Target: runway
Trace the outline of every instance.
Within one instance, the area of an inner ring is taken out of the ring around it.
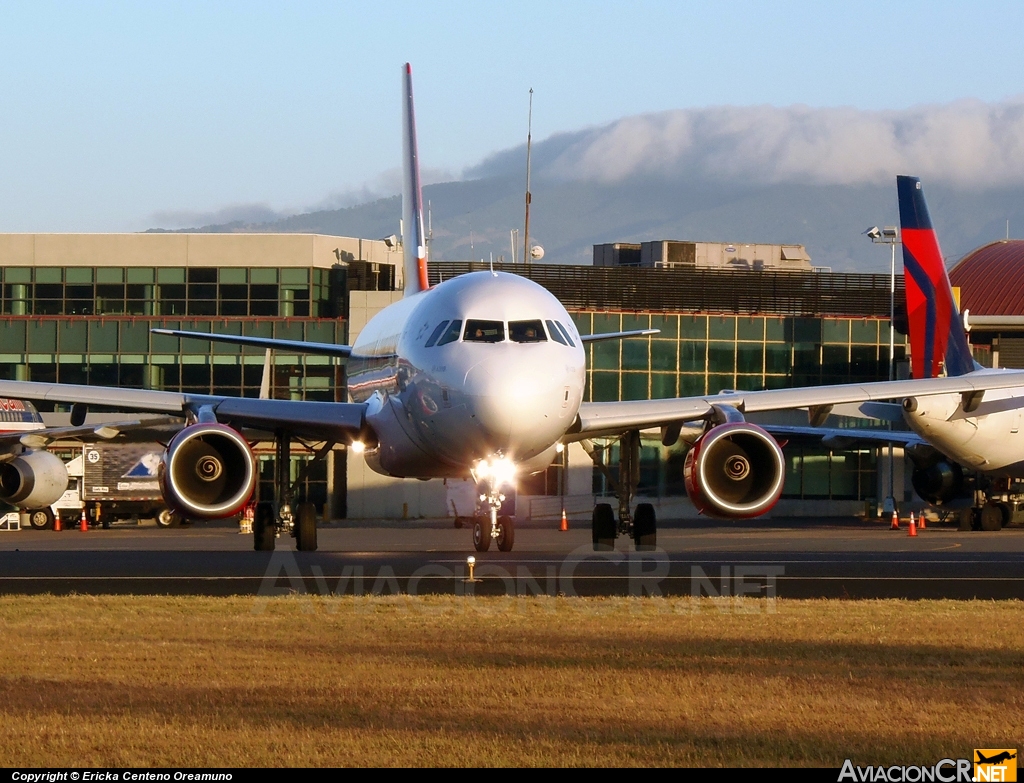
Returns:
[[[629,540],[620,537],[614,552],[593,552],[588,526],[576,525],[567,532],[537,527],[519,528],[514,552],[474,552],[468,530],[454,530],[449,520],[364,523],[321,527],[317,553],[296,553],[292,539],[282,536],[274,553],[253,553],[251,537],[224,523],[165,530],[147,526],[61,532],[27,530],[0,533],[0,593],[238,595],[268,596],[292,593],[318,595],[445,594],[525,596],[691,596],[795,598],[1024,599],[1024,528],[993,532],[962,532],[933,524],[914,539],[881,523],[852,520],[771,520],[764,522],[686,522],[662,525],[656,551],[635,552]],[[467,556],[475,556],[474,581],[468,581]]]

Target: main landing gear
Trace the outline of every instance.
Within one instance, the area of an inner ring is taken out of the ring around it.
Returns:
[[[255,551],[274,551],[277,539],[283,532],[295,538],[297,551],[313,552],[317,550],[317,535],[316,512],[313,504],[306,502],[294,506],[294,498],[298,488],[313,464],[321,460],[335,444],[328,442],[308,460],[300,471],[294,483],[290,479],[291,436],[285,432],[278,432],[275,439],[274,496],[273,501],[261,501],[256,504],[253,522],[254,546]]]
[[[975,478],[974,502],[972,506],[960,509],[959,514],[959,530],[964,531],[998,531],[1011,524],[1020,522],[1024,508],[1024,495],[1018,482],[1007,478],[996,478],[986,479],[980,475]]]
[[[618,500],[618,521],[610,503],[596,504],[592,519],[592,537],[594,551],[609,551],[614,549],[617,535],[631,536],[638,551],[653,550],[657,547],[656,514],[653,505],[649,503],[638,503],[634,514],[630,514],[631,501],[635,495],[639,480],[640,434],[634,430],[624,433],[620,439],[620,459],[617,479],[605,464],[600,454],[589,441],[583,441],[584,448],[615,490]]]
[[[964,531],[998,531],[1010,523],[1013,517],[1013,511],[1008,503],[1000,502],[985,502],[983,505],[961,509],[959,516],[959,530]]]

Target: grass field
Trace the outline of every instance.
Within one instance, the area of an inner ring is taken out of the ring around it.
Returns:
[[[712,600],[620,599],[304,598],[41,597],[0,598],[4,661],[0,678],[0,766],[437,765],[815,765],[919,763],[969,756],[973,747],[1019,747],[1024,736],[1024,602],[763,601],[717,604]]]

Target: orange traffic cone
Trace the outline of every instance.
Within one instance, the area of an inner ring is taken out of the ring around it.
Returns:
[[[899,530],[899,522],[897,513],[895,509],[892,514],[892,519],[891,523],[890,530]]]
[[[83,508],[81,516],[79,529],[83,532],[88,532],[88,522],[87,515],[85,510]]]
[[[926,529],[926,519],[923,513],[919,520],[918,525],[918,531],[922,531]]]
[[[62,532],[62,526],[61,517],[60,513],[55,515],[53,526],[52,529],[56,532]]]
[[[908,537],[917,537],[917,527],[914,514],[911,512],[909,522]]]
[[[561,512],[561,518],[559,530],[565,532],[563,531],[568,531],[569,528],[565,509],[563,508]]]

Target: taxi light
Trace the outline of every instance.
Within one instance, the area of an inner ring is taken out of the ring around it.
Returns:
[[[496,457],[489,460],[481,460],[477,462],[472,471],[474,479],[478,482],[488,480],[495,486],[499,486],[514,483],[517,470],[515,463],[510,459],[502,457]]]

